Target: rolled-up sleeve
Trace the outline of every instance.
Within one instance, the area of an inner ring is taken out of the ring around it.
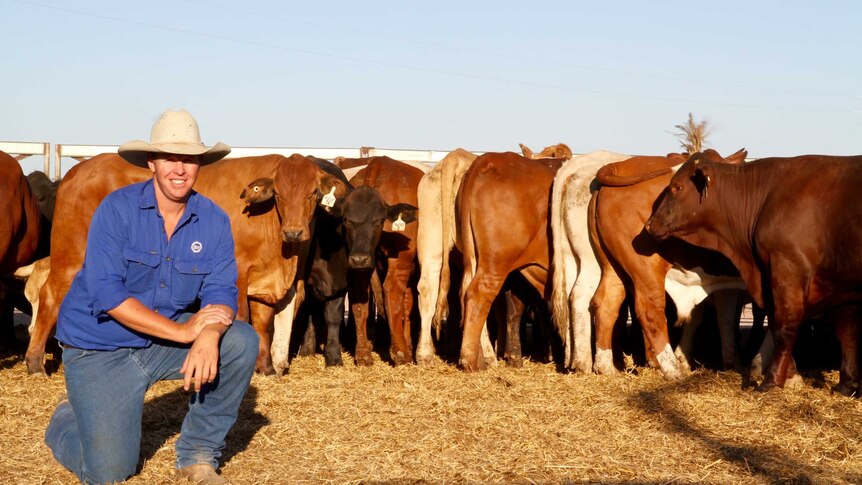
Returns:
[[[218,304],[227,305],[236,313],[238,309],[238,290],[236,285],[238,273],[235,255],[234,242],[229,219],[225,216],[222,220],[221,230],[218,236],[218,243],[212,271],[205,276],[200,292],[201,305]]]
[[[103,314],[119,305],[132,296],[124,284],[124,279],[127,269],[128,262],[123,256],[122,250],[126,239],[128,221],[122,220],[116,207],[107,199],[97,208],[90,225],[86,253],[84,262],[86,285],[89,291],[93,309],[95,315]]]

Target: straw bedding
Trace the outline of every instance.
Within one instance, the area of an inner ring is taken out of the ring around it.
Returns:
[[[406,366],[394,368],[379,360],[370,368],[354,368],[347,353],[344,368],[326,369],[321,355],[295,359],[289,375],[280,379],[255,376],[225,450],[222,473],[237,484],[280,483],[854,483],[862,483],[862,401],[832,395],[824,388],[837,380],[836,372],[808,375],[805,388],[759,394],[743,388],[739,374],[697,370],[680,383],[667,382],[655,370],[639,368],[614,376],[560,374],[552,365],[527,362],[521,370],[502,366],[477,374],[465,374],[442,360],[428,367]],[[41,439],[51,412],[64,392],[62,370],[48,379],[28,376],[19,355],[8,355],[0,360],[0,483],[75,483],[75,477],[55,462]],[[151,389],[145,409],[141,470],[129,483],[173,483],[174,446],[188,396],[177,382],[164,382]]]

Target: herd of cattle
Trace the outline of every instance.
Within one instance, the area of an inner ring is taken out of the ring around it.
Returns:
[[[372,364],[367,320],[376,311],[389,323],[389,357],[394,364],[427,363],[435,356],[434,334],[450,316],[450,301],[459,302],[462,333],[459,366],[471,372],[496,364],[498,354],[514,365],[520,362],[520,321],[527,308],[540,320],[551,315],[562,345],[562,367],[583,372],[614,373],[620,365],[612,334],[628,297],[642,329],[646,359],[669,379],[679,379],[690,367],[694,325],[685,325],[679,346],[671,348],[665,300],[672,300],[677,320],[687,322],[704,299],[714,304],[720,331],[724,367],[740,364],[735,335],[741,305],[748,302],[768,318],[774,357],[759,389],[782,387],[796,372],[791,352],[803,320],[814,318],[834,323],[842,360],[836,392],[853,396],[859,388],[857,320],[862,294],[862,207],[856,191],[862,186],[861,156],[807,156],[746,161],[743,150],[724,158],[712,149],[690,155],[630,156],[602,151],[576,156],[563,144],[534,153],[522,145],[523,156],[512,152],[476,154],[457,148],[432,168],[385,157],[325,160],[294,154],[227,159],[201,168],[195,189],[218,204],[230,216],[238,266],[239,318],[251,323],[260,335],[257,372],[279,375],[289,369],[291,333],[300,308],[327,324],[324,351],[327,366],[341,364],[341,335],[346,297],[356,330],[355,363]],[[33,314],[26,363],[29,373],[45,373],[45,349],[56,322],[59,306],[83,260],[89,222],[100,201],[114,189],[152,177],[150,171],[130,165],[115,154],[102,154],[74,166],[59,185],[38,172],[25,178],[15,158],[0,152],[0,344],[14,341],[12,315],[16,286],[12,277],[28,278],[24,291]],[[417,292],[420,336],[414,350],[410,326]],[[496,350],[487,328],[493,321],[496,325]]]

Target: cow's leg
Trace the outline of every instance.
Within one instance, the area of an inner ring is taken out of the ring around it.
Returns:
[[[388,269],[384,284],[384,296],[391,337],[390,356],[396,366],[412,362],[412,350],[409,335],[410,330],[409,319],[409,310],[404,307],[408,301],[412,303],[412,294],[408,297],[408,282],[413,265],[412,258],[406,262],[398,258],[388,258]]]
[[[694,337],[698,329],[701,325],[703,321],[703,305],[700,304],[695,306],[691,313],[691,318],[686,322],[682,322],[682,332],[680,340],[674,353],[680,364],[681,369],[687,372],[691,371],[691,363],[693,359]]]
[[[495,348],[491,342],[486,322],[484,322],[480,334],[480,345],[484,361],[484,366],[493,367],[497,365],[497,360]],[[475,269],[465,267],[462,277],[462,282],[460,291],[461,309],[462,318],[466,314],[463,306],[466,296],[466,291],[474,276]],[[441,284],[441,292],[448,287],[448,282],[445,286]]]
[[[373,364],[373,360],[371,354],[372,347],[367,334],[367,322],[369,314],[370,284],[371,270],[351,270],[348,280],[349,282],[349,292],[348,297],[354,319],[356,331],[356,346],[354,358],[357,365],[365,366],[369,366]]]
[[[663,275],[660,281],[635,281],[635,312],[641,324],[646,347],[647,357],[654,356],[656,363],[666,378],[674,380],[682,378],[679,362],[674,354],[669,342],[665,313],[665,294],[663,286]]]
[[[593,367],[595,372],[601,374],[613,374],[617,371],[613,361],[613,330],[626,296],[625,286],[614,269],[609,265],[604,268],[596,293],[592,298],[591,307],[595,316],[596,328],[596,352]]]
[[[14,327],[14,305],[11,291],[0,281],[0,347],[7,346],[11,349],[15,349],[16,341]]]
[[[508,367],[522,367],[523,363],[520,334],[521,322],[525,306],[521,299],[520,300],[513,290],[505,292],[506,324],[504,357]],[[497,334],[501,333],[499,329]]]
[[[569,298],[570,313],[573,324],[571,332],[571,357],[567,367],[580,372],[590,372],[593,366],[592,338],[593,328],[592,314],[590,310],[590,303],[597,289],[599,270],[587,269],[582,260],[581,267],[574,289]]]
[[[304,297],[304,281],[297,281],[294,288],[288,291],[284,308],[280,310],[275,314],[273,322],[273,335],[272,344],[270,349],[272,357],[272,364],[277,375],[282,375],[288,372],[290,364],[289,352],[290,348],[290,341],[296,315]]]
[[[859,370],[857,357],[858,335],[857,317],[859,316],[858,308],[854,304],[837,308],[834,315],[836,335],[841,345],[842,359],[839,376],[839,382],[831,391],[850,397],[859,392]]]
[[[487,364],[484,359],[480,359],[482,352],[480,340],[482,331],[492,303],[505,281],[505,277],[487,271],[482,268],[478,268],[476,274],[469,283],[462,299],[462,306],[464,313],[464,328],[459,363],[466,371],[477,371],[483,369]]]
[[[722,362],[724,370],[730,370],[735,368],[738,363],[738,358],[736,340],[736,330],[739,325],[739,313],[737,310],[741,294],[741,290],[732,289],[718,290],[710,296],[716,310],[716,317],[720,335],[722,352]]]
[[[273,366],[270,352],[273,322],[275,311],[273,307],[257,301],[249,301],[249,314],[251,322],[259,337],[259,344],[258,355],[256,363],[256,372],[266,375],[275,375],[276,371]]]
[[[70,274],[66,277],[59,272],[51,271],[39,294],[40,309],[33,328],[25,357],[28,373],[32,375],[36,374],[47,375],[44,364],[46,344],[56,325],[60,304],[70,285],[74,275]]]
[[[758,352],[752,360],[749,378],[753,380],[759,380],[764,378],[764,372],[771,362],[774,352],[774,341],[771,330],[767,329],[763,334]],[[797,373],[795,362],[791,356],[788,366],[787,377],[785,387],[795,388],[796,387],[802,387],[804,383],[801,375]]]
[[[435,352],[431,333],[436,306],[440,289],[440,280],[443,256],[442,247],[439,240],[429,241],[423,241],[423,232],[420,231],[417,246],[418,257],[421,271],[418,283],[420,317],[421,321],[419,340],[417,344],[415,359],[418,365],[431,364]]]
[[[344,295],[326,300],[323,305],[323,314],[327,327],[327,333],[326,342],[324,348],[325,362],[327,367],[343,365],[341,354],[340,331],[344,315]]]
[[[769,317],[769,325],[772,332],[775,346],[775,351],[764,380],[757,390],[763,392],[779,387],[784,387],[792,359],[792,350],[797,338],[804,313],[802,285],[795,280],[791,275],[800,273],[782,261],[775,261],[773,265],[771,284],[774,302],[774,312]],[[780,270],[789,267],[790,271]]]

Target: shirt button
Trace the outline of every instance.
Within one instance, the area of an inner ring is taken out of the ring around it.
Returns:
[[[166,286],[164,282],[163,281],[160,285],[161,288],[165,288]]]
[[[160,312],[158,311],[160,310],[156,309],[153,311],[158,314]]]
[[[171,260],[171,259],[170,257],[166,257],[165,261],[166,260],[168,262],[172,261]]]

